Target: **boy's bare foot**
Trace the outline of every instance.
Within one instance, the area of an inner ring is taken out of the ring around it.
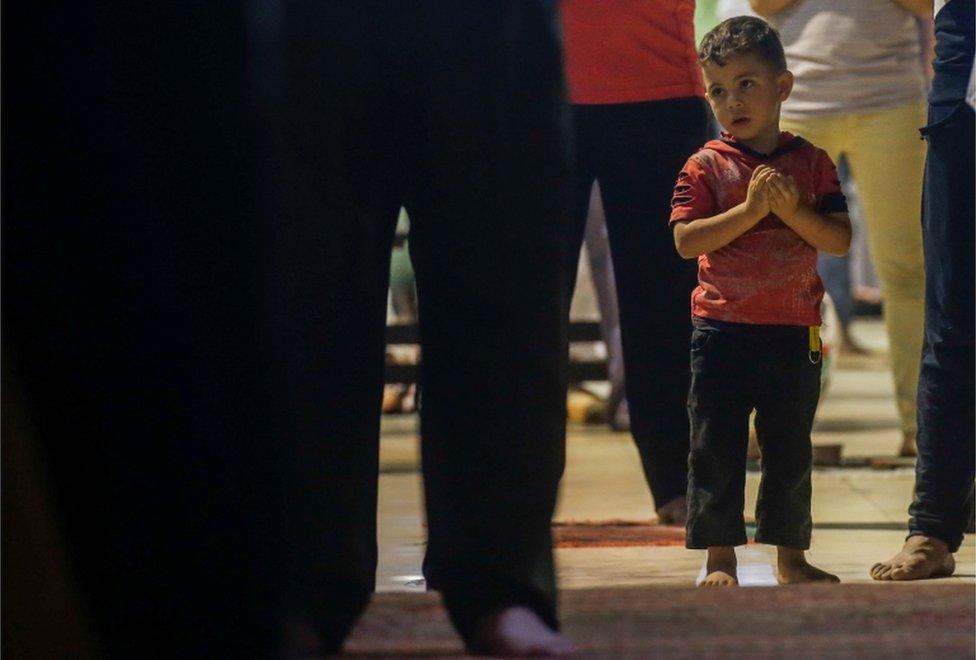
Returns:
[[[807,562],[804,551],[796,549],[777,546],[777,581],[782,585],[823,582],[821,583],[839,583],[840,579],[836,576],[813,566]]]
[[[876,580],[913,580],[942,577],[947,577],[953,574],[955,567],[955,561],[945,542],[932,537],[916,535],[908,538],[900,552],[887,561],[875,564],[870,570],[870,576]]]
[[[660,523],[666,525],[685,526],[687,521],[687,502],[686,497],[682,496],[671,500],[662,506],[658,508],[656,512]]]
[[[737,562],[734,547],[716,547],[708,547],[706,565],[706,574],[698,587],[737,586]]]
[[[575,651],[569,639],[551,629],[530,608],[519,606],[511,606],[494,611],[484,616],[477,624],[470,650],[475,653],[497,656],[562,656],[571,654]]]

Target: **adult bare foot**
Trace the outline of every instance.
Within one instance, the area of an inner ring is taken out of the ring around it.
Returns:
[[[478,622],[470,650],[476,653],[497,656],[563,656],[572,654],[575,650],[569,639],[551,629],[530,609],[520,606],[511,606],[494,611],[486,615]]]
[[[706,575],[700,583],[699,587],[737,586],[737,562],[734,547],[709,547],[706,562]]]
[[[685,526],[687,519],[687,501],[685,497],[681,496],[671,500],[662,506],[658,508],[656,512],[660,523],[666,525]]]
[[[836,576],[811,565],[806,560],[804,551],[786,547],[777,546],[777,581],[782,585],[823,582],[821,583],[839,583],[840,579]]]
[[[900,552],[887,561],[875,564],[870,570],[870,576],[876,580],[913,580],[942,577],[947,577],[953,574],[955,567],[955,561],[945,542],[932,537],[916,535],[908,538]]]

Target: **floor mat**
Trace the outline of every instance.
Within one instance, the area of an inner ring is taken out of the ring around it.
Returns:
[[[663,525],[648,521],[633,521],[612,519],[596,521],[585,520],[579,521],[573,520],[557,521],[552,523],[553,547],[562,548],[653,546],[685,546],[685,531],[683,527]]]
[[[828,585],[743,589],[704,589],[660,587],[578,590],[563,590],[559,603],[564,632],[575,642],[580,657],[699,659],[704,658],[973,658],[974,618],[976,614],[973,585],[927,585],[923,583]],[[435,593],[383,593],[376,596],[346,645],[346,654],[371,657],[424,657],[455,656],[464,652]]]

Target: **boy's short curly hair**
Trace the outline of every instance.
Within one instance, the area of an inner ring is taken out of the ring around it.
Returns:
[[[753,16],[738,16],[724,21],[707,33],[701,41],[698,52],[699,64],[704,65],[711,62],[724,67],[729,56],[737,54],[754,53],[762,60],[775,68],[777,72],[786,71],[787,65],[783,47],[778,34],[770,25],[761,19]]]

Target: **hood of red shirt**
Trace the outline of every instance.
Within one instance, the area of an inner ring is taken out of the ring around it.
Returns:
[[[703,147],[720,153],[757,161],[766,161],[795,148],[804,142],[803,139],[787,131],[782,131],[779,136],[778,145],[774,151],[766,156],[738,142],[731,134],[723,132],[721,138],[709,141]]]

